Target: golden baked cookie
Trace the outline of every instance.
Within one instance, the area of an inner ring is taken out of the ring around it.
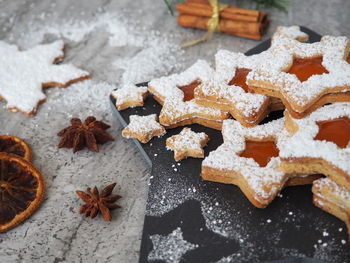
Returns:
[[[166,141],[166,145],[167,149],[174,151],[174,157],[175,161],[179,161],[185,158],[189,157],[200,158],[204,158],[204,152],[203,147],[208,143],[209,137],[203,132],[198,133],[194,132],[189,128],[184,128],[179,134],[169,137]]]
[[[286,128],[292,135],[281,148],[280,155],[282,161],[281,165],[281,169],[287,173],[324,174],[338,184],[350,190],[350,156],[349,152],[350,144],[350,103],[335,103],[333,104],[324,106],[303,119],[295,119],[291,117],[289,111],[285,111],[286,121]]]
[[[166,132],[163,126],[162,126],[157,122],[157,118],[156,114],[150,114],[152,115],[145,116],[131,115],[130,118],[130,122],[127,127],[124,128],[122,132],[122,136],[126,138],[133,138],[138,139],[141,143],[146,143],[151,140],[154,136],[161,136],[165,134]]]
[[[198,60],[195,64],[180,74],[175,74],[150,81],[148,88],[158,102],[163,105],[159,117],[159,122],[166,128],[171,128],[196,123],[215,129],[221,129],[222,121],[229,118],[229,114],[220,110],[208,107],[202,106],[196,103],[194,99],[194,89],[199,85],[209,79],[213,75],[213,71],[209,64],[203,60]]]

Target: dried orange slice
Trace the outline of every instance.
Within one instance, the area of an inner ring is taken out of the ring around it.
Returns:
[[[18,225],[31,216],[41,203],[44,195],[44,181],[39,170],[32,165],[31,163],[20,157],[14,154],[0,153],[0,232],[4,232]]]
[[[19,138],[14,136],[0,135],[0,152],[15,154],[29,161],[31,161],[32,157],[32,153],[31,149],[27,143],[23,140]]]

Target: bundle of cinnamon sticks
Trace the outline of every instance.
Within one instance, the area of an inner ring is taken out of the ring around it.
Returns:
[[[220,11],[219,16],[219,31],[237,36],[258,40],[260,40],[267,28],[269,23],[266,13],[255,10],[245,9],[229,6]],[[208,29],[208,22],[213,15],[212,7],[207,0],[184,0],[186,2],[176,5],[176,8],[179,13],[178,20],[178,24],[184,27],[187,27],[203,29]]]

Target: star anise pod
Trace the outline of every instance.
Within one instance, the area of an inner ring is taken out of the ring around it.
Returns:
[[[112,192],[116,184],[116,182],[105,187],[100,194],[96,186],[95,186],[91,192],[91,188],[87,188],[86,192],[81,191],[77,190],[76,192],[79,197],[86,203],[80,207],[79,212],[80,214],[84,213],[86,217],[94,218],[100,211],[105,221],[111,221],[112,217],[110,211],[121,207],[117,204],[114,203],[122,197],[116,194],[112,194]]]
[[[115,140],[105,131],[111,126],[101,121],[97,121],[95,117],[89,115],[83,123],[79,118],[72,118],[70,122],[71,122],[71,126],[67,127],[60,131],[57,135],[62,137],[59,143],[58,148],[73,148],[73,152],[76,152],[85,148],[86,147],[90,150],[97,152],[99,151],[98,144],[103,144],[109,141]]]

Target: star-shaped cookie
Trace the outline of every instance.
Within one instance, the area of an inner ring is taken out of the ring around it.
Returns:
[[[199,246],[184,240],[182,232],[179,227],[172,232],[168,236],[158,235],[159,234],[150,236],[153,246],[153,250],[149,253],[148,258],[149,261],[158,261],[160,260],[167,263],[179,262],[184,254],[191,250],[195,249]]]
[[[166,145],[167,149],[174,151],[174,158],[176,162],[188,157],[201,158],[205,157],[204,156],[204,152],[203,147],[208,143],[209,137],[203,132],[198,133],[194,132],[189,128],[184,128],[179,134],[169,137],[166,141]]]
[[[291,185],[301,184],[310,184],[316,177],[301,176],[294,174],[288,174],[279,170],[280,162],[279,152],[280,150],[280,144],[288,137],[288,133],[284,128],[284,119],[282,118],[265,124],[249,128],[242,126],[239,122],[232,120],[225,120],[222,129],[224,143],[206,157],[202,163],[202,168],[201,175],[205,180],[238,185],[243,192],[252,204],[259,208],[265,208],[276,196],[287,183]],[[287,180],[293,180],[296,179],[296,184],[291,183]]]
[[[147,95],[148,92],[147,87],[139,87],[135,85],[131,84],[126,84],[121,88],[111,92],[111,96],[115,98],[116,100],[116,106],[118,110],[123,110],[128,108],[131,107],[131,108],[144,105],[144,100]]]
[[[228,112],[243,125],[247,127],[257,125],[270,111],[270,98],[266,96],[253,92],[246,83],[246,77],[249,72],[254,71],[258,69],[262,70],[264,69],[273,70],[281,68],[286,62],[283,56],[273,56],[269,50],[256,55],[248,56],[241,53],[237,53],[224,50],[219,50],[215,57],[216,63],[216,71],[212,78],[200,85],[195,90],[195,101],[199,104],[206,106],[213,107]],[[280,108],[274,108],[274,110],[283,108],[282,103]]]
[[[43,88],[51,86],[58,86],[63,88],[75,82],[89,78],[89,73],[79,69],[69,64],[55,64],[63,59],[64,54],[63,52],[64,42],[60,40],[49,44],[39,45],[24,51],[20,51],[17,46],[0,41],[0,98],[6,100],[7,104],[7,108],[13,111],[19,111],[28,115],[34,115],[38,105],[46,100],[46,96],[42,91]]]
[[[160,123],[167,128],[172,128],[189,124],[196,123],[216,129],[221,129],[222,121],[230,116],[228,114],[219,110],[199,105],[194,100],[194,89],[199,85],[207,80],[213,73],[213,71],[209,64],[203,60],[198,60],[195,64],[180,74],[175,74],[165,77],[158,78],[151,81],[148,88],[158,102],[163,105],[162,109],[159,116]]]
[[[286,120],[286,127],[292,136],[281,145],[280,155],[282,160],[281,169],[289,173],[319,173],[325,175],[338,184],[350,190],[350,109],[350,103],[334,103],[320,108],[303,119],[295,119],[291,117],[289,111],[285,112]]]
[[[280,100],[263,95],[257,93],[247,85],[246,78],[249,72],[259,71],[264,72],[279,71],[290,64],[290,57],[288,53],[275,46],[277,40],[273,40],[271,46],[268,50],[255,55],[247,56],[241,53],[232,52],[225,50],[219,50],[215,56],[216,66],[215,74],[209,80],[198,86],[195,90],[195,101],[199,104],[227,111],[244,126],[249,127],[257,125],[271,111],[284,109],[284,106]],[[303,32],[296,26],[291,27],[279,27],[274,35],[274,39],[284,39],[287,41],[307,41],[308,35]]]
[[[274,51],[278,51],[282,54],[289,56],[289,62],[280,70],[250,72],[247,77],[247,83],[256,93],[277,97],[281,99],[291,115],[295,118],[301,118],[325,104],[340,101],[350,101],[350,67],[349,60],[350,42],[348,38],[344,37],[323,36],[320,42],[312,43],[305,43],[292,39],[287,39],[281,34],[273,38],[272,44]]]
[[[157,118],[156,114],[150,114],[152,115],[145,116],[131,115],[130,118],[130,123],[124,128],[122,132],[122,136],[126,138],[134,138],[138,139],[141,143],[146,143],[151,140],[154,136],[161,136],[165,134],[166,132],[163,126],[162,126],[157,122]]]

